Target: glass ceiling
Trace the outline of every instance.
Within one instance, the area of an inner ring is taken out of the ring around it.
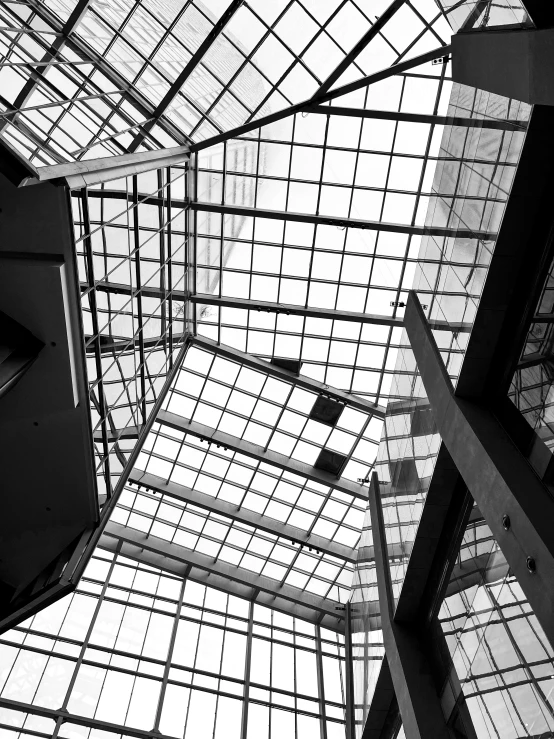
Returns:
[[[470,88],[452,87],[449,42],[453,30],[527,23],[519,0],[488,3],[423,0],[204,0],[31,0],[0,3],[0,137],[36,167],[181,146],[182,164],[72,192],[101,504],[113,499],[110,520],[100,546],[172,572],[182,563],[189,578],[244,597],[282,611],[299,607],[303,618],[342,634],[345,615],[336,609],[348,600],[367,500],[367,482],[375,461],[387,403],[403,399],[392,376],[413,376],[413,368],[395,368],[401,341],[403,308],[418,266],[437,279],[419,292],[444,346],[469,329],[464,312],[456,323],[433,294],[457,292],[444,257],[456,238],[493,246],[498,224],[482,215],[506,200],[510,178],[489,189],[499,157],[499,132],[524,133],[526,121],[516,108],[498,109]],[[142,428],[167,389],[167,394],[128,479],[120,477]],[[458,166],[460,175],[447,183],[435,175],[439,162]],[[432,237],[434,248],[419,249],[423,237]],[[183,359],[172,380],[167,380],[178,356]],[[501,172],[517,166],[507,157]]]

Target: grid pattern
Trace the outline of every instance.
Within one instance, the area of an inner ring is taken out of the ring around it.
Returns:
[[[342,637],[316,626],[186,580],[98,548],[76,591],[1,637],[0,720],[3,726],[25,737],[96,737],[100,735],[150,736],[153,729],[161,737],[240,737],[244,710],[250,715],[248,737],[275,738],[284,734],[302,739],[319,738],[321,723],[331,739],[344,738],[344,653]],[[99,728],[89,728],[92,718]]]
[[[261,312],[259,302],[401,319],[408,290],[415,284],[429,317],[444,324],[436,334],[454,380],[457,376],[525,133],[528,106],[451,84],[449,59],[443,53],[452,29],[528,23],[520,1],[435,3],[430,0],[379,0],[368,9],[361,0],[248,0],[244,2],[131,0],[29,0],[1,5],[0,135],[36,166],[190,144],[192,174],[185,167],[166,169],[72,192],[98,472],[103,503],[111,496],[137,436],[146,423],[179,347],[195,335],[275,363],[294,362],[303,376],[324,384],[329,394],[231,359],[201,340],[192,345],[137,460],[134,475],[113,503],[111,523],[188,554],[178,576],[146,564],[121,555],[124,540],[111,536],[114,555],[98,547],[77,591],[0,639],[5,663],[0,723],[23,736],[122,736],[207,737],[343,739],[345,718],[343,638],[318,626],[246,601],[192,581],[194,554],[211,560],[212,572],[248,572],[306,595],[345,604],[354,575],[356,708],[358,720],[368,706],[382,654],[369,523],[362,488],[376,462],[385,492],[385,516],[395,591],[399,592],[439,442],[426,418],[425,398],[402,329],[389,325]],[[368,410],[346,406],[331,424],[316,419],[315,406],[337,397],[337,390],[361,395]],[[198,505],[199,495],[263,518],[263,527]],[[325,484],[313,477],[326,453],[340,463]],[[310,547],[287,535],[287,526],[320,538],[327,547]],[[375,463],[382,424],[370,404],[390,405],[380,451]],[[216,307],[201,296],[247,300],[243,308]],[[362,556],[357,571],[340,551],[357,547]],[[468,533],[467,552],[485,553],[481,530],[476,544]],[[160,480],[159,490],[139,484],[143,472]],[[453,600],[448,616],[458,628],[459,611]],[[216,444],[214,434],[226,434],[233,444]]]
[[[188,259],[187,216],[184,205],[175,205],[173,198],[184,203],[187,177],[185,168],[174,167],[123,179],[93,188],[71,191],[85,336],[85,344],[99,489],[102,503],[110,496],[141,428],[145,424],[179,348],[184,341],[185,319],[186,263]],[[155,195],[157,204],[150,204]]]

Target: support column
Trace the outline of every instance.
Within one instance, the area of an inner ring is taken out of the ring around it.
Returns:
[[[450,739],[452,735],[446,724],[426,656],[426,652],[414,628],[394,622],[394,600],[388,558],[383,515],[377,474],[373,472],[369,496],[382,626],[385,651],[403,724],[406,739]]]
[[[346,721],[346,739],[355,739],[356,734],[355,729],[354,696],[353,663],[351,617],[351,605],[348,601],[345,606],[345,630],[344,634],[345,640],[345,683]]]
[[[439,351],[416,294],[412,291],[409,296],[405,317],[405,325],[420,375],[433,411],[438,431],[465,483],[494,535],[549,641],[554,645],[554,537],[552,531],[554,516],[554,499],[528,462],[492,413],[483,405],[460,398],[455,395]]]
[[[452,77],[454,81],[531,104],[554,105],[554,77],[552,73],[554,66],[554,28],[539,29],[483,30],[457,33],[452,38]]]

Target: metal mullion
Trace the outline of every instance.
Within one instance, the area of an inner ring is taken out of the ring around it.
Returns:
[[[247,5],[248,9],[266,29],[260,40],[257,42],[249,53],[245,54],[239,46],[232,44],[240,53],[244,57],[239,66],[227,83],[223,85],[223,89],[216,97],[209,107],[202,114],[201,119],[189,133],[192,138],[204,121],[212,122],[209,116],[227,92],[235,97],[237,97],[231,89],[231,85],[234,83],[241,73],[250,63],[272,88],[273,83],[269,79],[262,70],[257,67],[252,61],[255,54],[272,33],[271,28],[261,19],[257,15],[249,5]],[[283,16],[285,12],[295,0],[289,0],[289,4],[279,15],[276,22]],[[251,112],[243,102],[243,106],[251,113]],[[229,42],[232,40],[226,37]]]
[[[172,269],[173,261],[172,224],[171,173],[171,168],[167,167],[166,171],[167,185],[166,215],[167,225],[167,236],[168,252],[167,267],[168,289],[167,299],[168,303],[169,323],[169,367],[173,367],[174,337],[173,296],[173,276]]]
[[[247,640],[245,657],[244,688],[242,710],[240,739],[247,739],[248,719],[249,700],[252,654],[253,628],[253,622],[254,604],[258,594],[255,592],[252,599],[249,604],[249,610],[247,636]]]
[[[171,667],[173,654],[180,617],[181,611],[183,604],[184,592],[188,575],[186,572],[182,581],[179,598],[177,603],[173,626],[169,644],[167,658],[165,662],[161,688],[159,694],[153,729],[153,733],[159,733],[159,728],[165,695],[167,688],[168,680]]]
[[[323,659],[321,637],[321,628],[318,623],[315,628],[316,642],[316,648],[315,652],[316,656],[316,661],[317,679],[320,715],[320,739],[327,739],[326,714],[324,676]]]
[[[173,30],[191,4],[193,0],[185,0],[182,7],[179,11],[174,19],[168,27],[163,29],[165,32],[150,53],[145,62],[133,80],[133,85],[150,65],[157,73],[161,75],[161,70],[153,64],[153,59],[167,41],[172,38],[180,43],[185,52],[189,53],[185,46],[182,44],[177,36],[172,36]],[[158,20],[147,5],[142,4],[141,7],[143,11],[157,21]]]
[[[296,116],[293,116],[292,121],[291,141],[289,145],[289,156],[287,177],[285,179],[286,185],[285,210],[288,210],[289,202],[291,180],[292,164],[292,157],[296,125]],[[279,269],[279,279],[277,297],[277,301],[279,304],[283,275],[283,261],[285,244],[286,224],[285,222],[283,230],[283,237],[281,245],[281,255]],[[258,130],[258,146],[261,147],[261,129]],[[278,321],[276,321],[276,335],[277,333],[277,325]]]
[[[440,17],[443,16],[443,12],[441,8],[439,12],[433,19],[429,21],[423,16],[417,8],[416,5],[411,2],[411,0],[407,0],[408,3],[411,9],[419,18],[426,27],[426,31],[430,31],[440,43],[444,43],[444,41],[434,29],[433,26]],[[422,37],[421,33],[414,42],[403,52],[403,56],[413,47],[414,43]]]
[[[252,231],[251,246],[249,278],[248,296],[250,297],[252,292],[252,278],[254,273],[254,269],[253,265],[256,235],[256,229],[257,221],[255,216],[252,220]],[[257,205],[260,170],[260,147],[258,143],[256,154],[256,176],[254,186],[254,205]],[[246,347],[248,350],[250,331],[250,312],[247,313],[246,328]],[[219,313],[221,320],[221,309]]]
[[[147,414],[146,399],[146,379],[145,372],[146,364],[144,344],[144,323],[142,305],[140,257],[139,219],[138,206],[139,202],[138,195],[138,178],[135,174],[132,178],[133,212],[133,227],[134,247],[133,252],[130,258],[134,255],[135,263],[135,277],[137,285],[137,289],[135,297],[137,302],[138,333],[139,345],[140,371],[140,381],[142,398],[140,403],[142,412],[143,424],[146,423]]]
[[[219,275],[218,294],[220,298],[222,295],[223,269],[223,253],[225,240],[224,235],[225,228],[223,215],[222,214],[220,224],[220,239],[219,262]],[[227,140],[223,144],[222,186],[221,205],[225,205],[226,195],[227,167],[227,159],[228,155]],[[219,319],[218,324],[218,340],[221,341],[221,322]],[[219,317],[221,313],[221,308],[218,313]]]
[[[107,412],[103,386],[103,373],[98,322],[98,309],[94,287],[94,265],[92,245],[90,233],[90,219],[88,203],[88,192],[85,187],[82,191],[83,225],[85,232],[83,243],[85,250],[85,260],[90,292],[88,296],[91,308],[91,319],[93,327],[95,352],[95,361],[97,376],[98,398],[104,460],[102,466],[106,484],[106,493],[109,500],[111,494],[111,480],[110,471],[108,437],[106,425],[107,419]],[[89,386],[89,394],[94,391]]]
[[[322,146],[322,156],[317,200],[316,205],[315,216],[319,215],[319,210],[321,198],[322,184],[321,186],[325,164],[326,145],[328,136],[329,120],[329,116],[326,118],[324,138]],[[312,245],[306,288],[305,308],[308,308],[309,295],[310,291],[312,270],[314,255],[316,250],[317,232],[317,225],[314,226],[312,241]],[[300,345],[299,360],[302,360],[305,333],[306,329],[306,318],[304,318],[302,324],[302,332],[300,340]],[[291,150],[291,160],[293,153]]]
[[[65,715],[68,711],[68,704],[77,679],[78,672],[83,662],[100,610],[102,604],[119,554],[115,553],[110,563],[108,573],[102,587],[101,591],[97,596],[97,602],[89,623],[87,631],[80,648],[79,656],[76,661],[72,676],[66,690],[64,699],[60,709]],[[55,727],[52,735],[53,739],[57,739],[60,731],[63,725],[63,719],[58,717],[56,721]]]
[[[165,222],[164,215],[166,203],[169,210],[168,216],[170,216],[170,202],[167,197],[167,189],[168,183],[163,182],[164,169],[158,169],[157,175],[158,179],[159,190],[161,197],[161,203],[158,209],[158,216],[160,225],[159,232],[159,242],[160,256],[159,260],[160,288],[164,296],[161,301],[161,329],[160,334],[163,338],[163,345],[167,354],[167,339],[168,319],[166,307],[167,289],[167,284],[165,270],[167,259],[167,255],[165,239],[165,231],[168,225],[169,221]],[[171,322],[171,315],[169,319]]]
[[[394,126],[394,132],[390,150],[390,155],[385,183],[383,191],[383,198],[379,218],[380,221],[383,216],[387,193],[395,146],[398,129],[398,120]],[[385,349],[383,360],[382,369],[379,374],[379,378],[377,388],[375,394],[375,403],[380,396],[388,355],[393,329],[391,328],[388,335],[387,345]],[[405,79],[402,79],[401,91],[398,107],[399,111],[402,105],[405,86]],[[368,286],[372,285],[374,262],[372,262]],[[400,293],[401,282],[400,282],[395,290],[397,299]],[[375,254],[376,252],[380,234],[378,232],[375,245]],[[410,235],[408,235],[407,244],[409,249],[410,239]],[[393,312],[393,317],[396,317],[396,308]],[[368,297],[365,298],[367,303]]]

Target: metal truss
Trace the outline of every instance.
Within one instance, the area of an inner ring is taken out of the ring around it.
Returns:
[[[189,579],[214,588],[321,625],[333,631],[344,634],[344,617],[343,606],[338,602],[317,596],[288,584],[279,584],[272,579],[221,561],[216,561],[211,557],[164,540],[109,521],[101,538],[100,546],[111,551],[116,551],[120,545],[122,555],[173,573],[182,577],[186,571]]]
[[[302,547],[306,547],[351,563],[355,563],[357,558],[357,550],[306,531],[298,527],[288,524],[284,524],[277,520],[245,508],[238,507],[226,501],[172,482],[167,482],[158,476],[147,473],[135,468],[129,475],[129,482],[155,491],[165,496],[174,498],[184,503],[189,503],[195,506],[264,531],[278,537],[288,539]]]
[[[344,392],[306,376],[298,375],[291,371],[249,354],[201,336],[196,335],[190,337],[189,342],[193,345],[205,348],[222,356],[258,370],[264,373],[287,381],[295,385],[332,398],[347,405],[380,418],[384,418],[387,410],[382,406],[369,402],[361,396]]]
[[[198,438],[223,447],[270,465],[277,467],[293,474],[301,476],[325,486],[331,487],[367,502],[367,488],[342,478],[338,478],[327,472],[281,454],[243,440],[229,434],[217,430],[162,409],[157,415],[157,422]]]
[[[241,216],[246,217],[282,220],[320,225],[328,225],[340,228],[352,228],[385,232],[399,233],[418,236],[429,235],[445,238],[461,238],[487,240],[495,239],[495,235],[485,231],[475,231],[470,229],[447,227],[413,225],[330,216],[322,216],[306,213],[299,213],[291,211],[279,211],[226,204],[222,205],[197,201],[192,201],[190,205],[191,210]]]

